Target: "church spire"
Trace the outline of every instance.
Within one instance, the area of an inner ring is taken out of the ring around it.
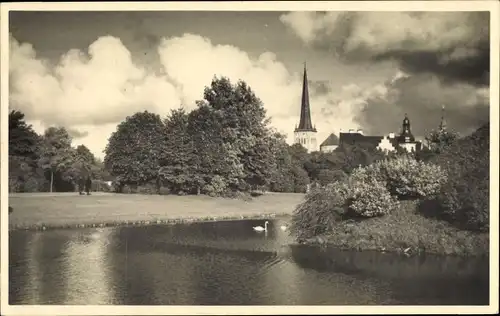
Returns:
[[[446,125],[445,114],[445,107],[446,106],[442,105],[442,112],[441,121],[439,127],[439,131],[443,132],[446,131],[447,123]]]
[[[309,101],[308,83],[307,74],[306,64],[304,61],[303,87],[302,94],[301,107],[300,120],[299,125],[296,131],[316,131],[312,124],[311,117],[311,113]]]
[[[405,115],[402,126],[402,132],[400,135],[400,142],[413,142],[415,139],[411,131],[410,121],[406,112]]]

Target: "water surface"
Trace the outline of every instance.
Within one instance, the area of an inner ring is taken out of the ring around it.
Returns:
[[[42,232],[30,231],[10,231],[9,294],[10,304],[49,304],[66,305],[79,304],[162,305],[357,305],[376,304],[447,305],[488,305],[489,290],[488,259],[471,259],[431,256],[409,258],[396,255],[370,252],[352,252],[301,246],[288,246],[293,241],[286,232],[279,230],[280,220],[272,221],[267,233],[254,232],[252,226],[263,225],[263,221],[236,221],[168,226],[122,227],[98,229],[55,230]]]

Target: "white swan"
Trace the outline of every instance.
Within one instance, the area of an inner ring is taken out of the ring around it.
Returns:
[[[287,228],[287,226],[285,225],[281,225],[280,227],[282,231],[285,231]]]
[[[267,221],[265,221],[264,228],[261,226],[257,226],[252,228],[256,231],[267,231],[267,226],[269,222]]]

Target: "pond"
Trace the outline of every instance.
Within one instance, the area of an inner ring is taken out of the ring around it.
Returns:
[[[9,304],[97,305],[102,304],[135,305],[364,305],[368,304],[455,305],[489,305],[489,289],[488,260],[433,256],[411,257],[371,252],[353,252],[304,246],[290,246],[293,240],[286,231],[279,230],[281,223],[279,219],[271,221],[268,232],[255,232],[251,226],[263,225],[263,221],[236,221],[184,224],[164,226],[124,227],[37,231],[10,231],[9,288]]]

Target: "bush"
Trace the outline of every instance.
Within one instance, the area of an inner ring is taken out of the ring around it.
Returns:
[[[314,188],[306,195],[306,200],[297,207],[292,218],[292,224],[291,231],[300,239],[308,238],[314,236],[330,231],[336,222],[347,219],[372,217],[384,215],[388,213],[398,206],[398,202],[389,193],[384,184],[374,179],[351,177],[344,181],[331,183],[324,187]]]
[[[385,184],[390,193],[400,198],[430,198],[436,196],[447,179],[446,172],[437,165],[420,161],[408,156],[397,156],[397,157],[380,161],[366,167],[356,169],[353,173],[354,177],[366,179],[371,178]]]
[[[343,198],[348,212],[347,215],[357,217],[373,217],[385,215],[390,212],[398,205],[397,200],[393,197],[391,195],[387,189],[385,183],[373,178],[365,177],[369,174],[365,174],[363,178],[360,173],[349,178],[345,181],[339,184],[337,189]]]
[[[312,189],[306,196],[305,201],[298,205],[293,214],[290,229],[291,233],[298,237],[299,240],[304,239],[321,234],[330,230],[334,223],[342,218],[342,216],[345,212],[345,200],[338,190],[335,190],[335,185],[327,185],[329,186]]]

